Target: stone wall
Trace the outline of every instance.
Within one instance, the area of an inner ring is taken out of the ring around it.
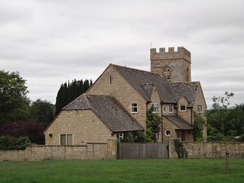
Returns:
[[[188,158],[223,158],[225,157],[226,149],[228,153],[229,152],[230,157],[233,158],[244,158],[244,143],[229,143],[225,145],[224,143],[218,142],[183,142],[184,147],[188,153]],[[177,158],[177,154],[175,151],[174,144],[174,140],[172,139],[170,140],[169,149],[169,157],[172,158]]]
[[[89,143],[85,145],[66,146],[38,145],[32,145],[28,146],[25,150],[0,150],[0,161],[33,161],[49,159],[58,160],[92,160],[113,159],[117,159],[117,141],[112,140],[107,143]]]

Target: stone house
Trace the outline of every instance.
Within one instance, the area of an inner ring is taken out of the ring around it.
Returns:
[[[146,127],[146,114],[148,110],[152,108],[154,113],[157,113],[161,117],[160,131],[157,137],[159,142],[168,142],[170,138],[180,138],[184,141],[193,141],[193,134],[194,112],[203,114],[207,108],[200,82],[191,82],[191,55],[189,51],[182,47],[178,47],[177,51],[170,47],[168,53],[161,47],[158,53],[155,48],[151,48],[151,72],[110,64],[85,94],[82,95],[66,106],[64,108],[45,131],[46,145],[79,145],[83,143],[96,142],[106,142],[110,139],[122,138],[125,132],[145,131]],[[206,129],[203,129],[203,135],[206,136]]]

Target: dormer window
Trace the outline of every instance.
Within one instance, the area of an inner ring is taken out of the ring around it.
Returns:
[[[183,112],[186,111],[186,105],[184,104],[179,104],[179,111]]]
[[[198,113],[202,113],[202,106],[203,105],[199,104],[197,106],[197,111]]]
[[[158,103],[153,103],[152,106],[152,112],[154,113],[158,113]]]

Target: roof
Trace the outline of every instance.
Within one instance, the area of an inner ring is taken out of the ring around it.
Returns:
[[[184,130],[192,130],[193,128],[190,124],[180,117],[175,115],[164,115],[164,117],[177,126],[181,129]]]
[[[173,97],[170,92],[169,88],[170,86],[160,75],[145,71],[129,68],[111,64],[127,81],[134,89],[138,91],[141,96],[147,101],[150,102],[151,100],[151,96],[153,89],[154,86],[156,86],[160,98],[162,102],[167,103],[176,103],[175,99]]]
[[[170,89],[171,93],[176,101],[177,101],[182,97],[186,97],[189,103],[193,104],[195,100],[197,89],[197,84],[195,83],[184,83],[181,82],[177,83],[171,83],[170,85]]]
[[[113,97],[105,95],[82,95],[76,99],[72,102],[63,108],[63,110],[92,110],[109,129],[113,132],[120,132],[133,131],[144,130],[144,128],[120,105],[118,101],[113,98]]]

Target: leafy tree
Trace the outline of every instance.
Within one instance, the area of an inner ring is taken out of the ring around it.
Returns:
[[[26,94],[28,93],[27,88],[25,85],[26,80],[25,80],[21,77],[20,76],[18,72],[7,72],[0,70],[0,116],[1,116],[0,120],[0,124],[7,121],[25,120],[28,118],[29,114],[29,105],[30,101],[27,99]]]
[[[226,169],[224,173],[229,174],[230,167],[229,166],[229,153],[227,148],[227,144],[235,139],[232,137],[238,135],[238,130],[237,128],[241,127],[242,130],[243,128],[243,120],[241,123],[241,119],[243,115],[238,115],[238,112],[242,112],[242,110],[243,104],[239,107],[229,108],[229,104],[230,106],[229,99],[235,95],[233,93],[225,92],[225,96],[223,97],[213,97],[213,102],[214,102],[212,110],[208,111],[207,116],[208,123],[209,125],[209,129],[208,131],[210,136],[209,136],[208,140],[220,141],[224,143],[225,147],[226,161]]]
[[[36,101],[31,104],[30,109],[30,119],[39,123],[45,128],[51,123],[55,116],[55,106],[49,102],[45,100],[43,102],[41,99],[37,99]]]
[[[1,125],[0,128],[0,136],[9,136],[17,138],[18,137],[28,137],[29,139],[32,143],[43,144],[44,142],[44,140],[43,127],[39,124],[33,121],[17,121],[15,122],[7,122]]]
[[[86,80],[83,83],[83,80],[73,80],[70,84],[69,80],[68,83],[66,82],[63,84],[61,84],[60,88],[57,94],[55,108],[56,106],[56,111],[55,115],[57,115],[62,109],[64,107],[75,99],[82,94],[87,91],[92,84],[92,81]]]
[[[225,92],[225,97],[213,97],[213,109],[206,112],[208,113],[206,113],[208,124],[208,140],[212,140],[219,141],[231,139],[236,136],[240,136],[244,131],[244,118],[243,111],[244,113],[244,108],[243,104],[239,105],[237,105],[234,107],[230,107],[229,101],[232,96],[233,98],[234,94],[233,93]]]
[[[161,123],[160,118],[158,115],[158,114],[152,112],[152,109],[151,109],[147,112],[146,129],[146,141],[149,142],[156,142],[157,138],[156,140],[156,135],[159,131],[159,124]]]

